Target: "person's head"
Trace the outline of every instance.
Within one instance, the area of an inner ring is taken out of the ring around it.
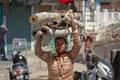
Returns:
[[[55,40],[55,48],[57,53],[61,53],[65,52],[67,46],[67,42],[65,38],[61,37],[57,37]]]

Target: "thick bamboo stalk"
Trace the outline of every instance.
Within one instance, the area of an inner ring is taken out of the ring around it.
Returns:
[[[58,19],[55,18],[53,19],[46,24],[52,29],[60,28],[59,27],[61,23],[61,20],[57,18]]]
[[[29,21],[31,24],[35,24],[34,25],[39,23],[40,24],[47,20],[49,20],[54,18],[58,18],[63,21],[65,21],[65,22],[69,20],[70,21],[71,20],[70,17],[74,18],[72,19],[78,19],[76,20],[80,19],[81,14],[79,13],[75,13],[71,11],[66,11],[68,12],[60,12],[62,13],[55,12],[49,13],[51,12],[44,12],[33,14],[34,15],[30,16]]]
[[[84,25],[84,23],[79,21],[80,20],[73,19],[73,22],[77,25],[79,26],[77,27],[83,27]]]
[[[30,15],[29,22],[32,24],[38,24],[39,22],[39,24],[44,22],[45,21],[59,16],[59,14],[58,13],[54,13],[44,12],[40,12],[42,13],[37,13],[32,15],[31,17]]]
[[[70,22],[71,18],[73,19],[79,20],[81,18],[81,14],[80,13],[74,13],[74,12],[66,12],[66,13],[62,13],[60,14],[60,18],[63,21],[69,20]],[[71,18],[70,18],[71,17]]]
[[[47,26],[42,26],[40,30],[41,30],[41,32],[45,35],[58,36],[66,36],[70,34],[71,32],[72,34],[72,29],[71,28],[63,29],[58,30],[60,29],[52,29]]]

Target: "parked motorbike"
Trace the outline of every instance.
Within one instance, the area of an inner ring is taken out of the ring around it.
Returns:
[[[12,70],[10,74],[11,75],[10,79],[13,80],[29,80],[29,70],[28,65],[26,59],[23,55],[20,55],[21,51],[17,50],[16,49],[13,53],[13,61]]]
[[[99,59],[97,63],[92,62],[88,62],[87,65],[87,70],[80,73],[81,72],[75,72],[74,80],[113,80],[114,76],[114,73],[113,68],[110,63],[106,61],[101,59],[100,61]]]

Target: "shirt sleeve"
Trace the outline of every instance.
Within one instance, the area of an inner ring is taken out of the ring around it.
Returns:
[[[80,37],[78,32],[74,33],[73,34],[73,43],[74,43],[72,48],[70,52],[72,58],[75,59],[79,53],[81,46],[81,42]]]
[[[35,55],[39,57],[40,59],[46,62],[48,62],[50,58],[50,52],[49,51],[47,52],[42,50],[42,39],[36,39],[35,51]]]

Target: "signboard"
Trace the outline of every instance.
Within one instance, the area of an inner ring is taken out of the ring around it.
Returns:
[[[23,38],[14,38],[13,41],[13,50],[18,49],[23,50],[27,50],[27,40]]]

